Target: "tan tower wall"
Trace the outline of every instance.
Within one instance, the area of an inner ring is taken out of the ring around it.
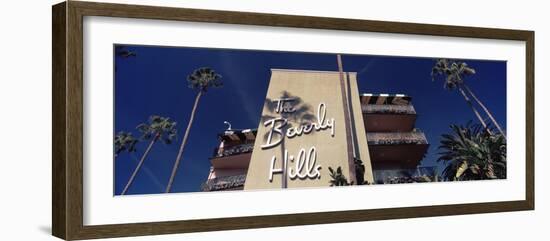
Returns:
[[[347,127],[354,130],[357,140],[355,153],[363,162],[366,168],[365,179],[372,183],[372,173],[367,143],[360,106],[355,73],[349,73],[344,90],[345,94],[351,96],[351,100],[342,95],[341,82],[338,72],[285,70],[272,70],[272,73],[260,124],[245,183],[245,189],[256,189],[310,187],[323,187],[331,185],[328,167],[335,169],[341,167],[345,176],[349,181],[350,171],[348,148],[348,142],[345,131]],[[343,100],[348,100],[355,126],[350,125],[350,119],[345,117],[343,107]],[[281,127],[285,120],[292,131],[283,134],[284,138],[277,131],[277,127]],[[284,152],[287,152],[287,168],[283,168]],[[303,148],[303,161],[297,161]],[[277,101],[282,98],[291,99],[287,101]],[[286,176],[286,186],[283,180],[282,176]],[[270,142],[268,138],[270,131],[272,135]],[[296,135],[301,129],[303,134]],[[305,161],[309,155],[309,162]],[[302,162],[303,168],[299,168]],[[292,137],[286,136],[287,133]]]

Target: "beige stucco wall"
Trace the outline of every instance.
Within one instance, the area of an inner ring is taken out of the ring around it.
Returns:
[[[349,95],[351,98],[351,105],[352,113],[354,121],[354,131],[356,136],[357,146],[356,154],[358,159],[362,160],[365,169],[364,180],[365,180],[372,184],[374,181],[370,156],[367,140],[366,133],[359,95],[356,73],[349,73]]]
[[[316,131],[291,138],[285,137],[283,142],[276,146],[269,148],[261,148],[266,142],[267,134],[270,128],[263,125],[265,121],[273,117],[281,117],[281,113],[276,113],[272,110],[276,103],[270,102],[263,107],[262,120],[259,126],[256,140],[245,183],[245,189],[282,188],[282,174],[274,174],[271,183],[269,179],[272,156],[276,156],[275,168],[282,168],[283,153],[283,147],[288,151],[288,155],[296,157],[302,147],[307,153],[313,145],[316,149],[316,165],[320,165],[320,176],[315,178],[298,178],[292,179],[287,175],[287,188],[302,187],[316,187],[329,186],[330,177],[328,167],[336,168],[340,166],[349,180],[349,172],[347,142],[344,128],[350,128],[344,117],[343,102],[340,81],[338,72],[279,70],[272,70],[272,73],[266,99],[270,100],[277,99],[285,95],[301,98],[300,104],[294,103],[294,108],[306,110],[306,115],[312,118],[311,120],[295,119],[296,113],[283,115],[293,127],[298,127],[301,123],[317,122],[319,104],[324,103],[326,107],[326,116],[325,123],[334,117],[334,136],[331,135],[332,130],[328,128],[324,130]],[[350,86],[356,102],[352,104],[353,111],[360,111],[354,115],[354,119],[363,126],[362,118],[355,78],[354,74]],[[361,156],[368,156],[368,148],[364,128],[357,128],[361,131],[360,138],[365,142],[360,144],[365,148],[360,148]],[[368,168],[369,180],[372,180],[372,172],[370,168],[370,159],[361,157]],[[288,169],[295,169],[296,161],[288,161]],[[273,140],[278,139],[279,135],[274,135]]]

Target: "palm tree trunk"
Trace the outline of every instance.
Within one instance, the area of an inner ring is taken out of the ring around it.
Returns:
[[[154,138],[151,141],[149,145],[144,153],[141,158],[138,164],[135,169],[126,185],[121,193],[121,195],[125,195],[125,194],[133,182],[136,176],[149,153],[152,148],[152,147],[158,139],[159,138],[159,134],[156,134]]]
[[[499,131],[503,136],[506,140],[506,136],[503,130],[497,122],[493,116],[486,107],[477,97],[466,84],[463,84],[463,85],[468,92],[474,99],[482,108],[493,123],[497,128]]]
[[[190,131],[194,118],[195,114],[200,98],[202,94],[202,91],[199,91],[197,94],[191,114],[186,131],[185,132],[183,139],[178,152],[171,174],[169,181],[166,188],[165,193],[169,193],[172,187],[174,179],[178,169],[183,153]]]
[[[473,105],[471,101],[464,91],[462,87],[458,85],[458,89],[465,99],[467,103],[473,111],[483,126],[486,131],[491,135],[493,134],[477,110]]]
[[[165,185],[161,183],[153,172],[145,165],[142,166],[143,170],[145,173],[150,179],[158,188],[159,191],[157,192],[163,192],[165,189]],[[133,160],[137,163],[139,163],[139,158],[136,157],[134,153],[131,153],[131,156]]]

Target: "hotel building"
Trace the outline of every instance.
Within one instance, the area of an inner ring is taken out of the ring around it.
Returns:
[[[415,126],[417,114],[413,105],[411,97],[400,94],[394,95],[382,94],[378,95],[368,94],[361,94],[361,104],[365,128],[367,132],[367,137],[371,161],[374,174],[375,182],[379,184],[384,183],[420,182],[435,179],[435,167],[419,167],[421,161],[424,157],[429,145],[424,133]]]
[[[423,132],[415,127],[417,114],[412,103],[412,98],[406,95],[370,94],[358,94],[356,73],[332,71],[288,70],[273,69],[266,100],[266,104],[262,113],[262,121],[257,129],[237,130],[228,129],[218,135],[219,143],[210,159],[211,166],[208,178],[200,189],[204,191],[215,191],[230,190],[329,186],[330,180],[329,167],[335,170],[340,166],[347,180],[356,184],[363,180],[369,184],[424,182],[434,180],[434,167],[419,167],[429,145]]]
[[[226,130],[218,135],[219,142],[219,146],[214,149],[213,155],[210,159],[211,165],[209,174],[206,182],[201,187],[202,192],[203,191],[236,190],[242,190],[244,185],[245,180],[253,149],[257,131],[248,129],[249,130]]]

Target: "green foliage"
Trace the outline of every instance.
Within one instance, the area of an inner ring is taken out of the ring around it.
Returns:
[[[125,46],[117,46],[115,47],[116,55],[121,57],[124,58],[135,57],[137,56],[136,52],[130,50]]]
[[[479,125],[472,125],[469,123],[465,126],[451,125],[452,134],[443,134],[440,143],[439,149],[443,150],[439,154],[438,161],[442,161],[447,164],[443,172],[443,177],[448,180],[464,180],[501,179],[506,178],[506,139],[501,135],[490,135]]]
[[[332,186],[346,186],[353,185],[353,182],[351,183],[348,182],[347,179],[343,173],[341,167],[339,166],[335,172],[333,169],[334,168],[328,167],[330,174],[331,179],[329,182],[331,187]]]
[[[193,73],[187,76],[188,86],[190,88],[197,90],[201,92],[205,92],[211,87],[222,87],[223,83],[221,80],[222,76],[210,68],[206,67],[202,67],[197,69],[193,71]]]
[[[370,183],[366,180],[364,180],[365,168],[364,164],[363,164],[362,160],[355,158],[354,157],[355,168],[357,183],[357,185],[369,185]]]
[[[148,140],[152,138],[156,138],[162,141],[167,144],[171,144],[173,140],[177,137],[177,133],[176,122],[170,120],[170,118],[154,115],[149,117],[148,123],[142,123],[135,128],[142,133],[141,139]]]
[[[332,167],[328,167],[329,173],[331,179],[329,182],[331,187],[332,186],[347,186],[354,185],[354,182],[348,182],[347,178],[345,176],[342,171],[342,169],[339,165],[335,171]],[[355,158],[354,160],[355,166],[355,172],[357,180],[357,185],[369,185],[370,183],[364,179],[365,167],[363,163],[360,159]]]
[[[136,145],[139,141],[137,139],[133,137],[132,133],[121,131],[115,136],[114,142],[115,144],[115,156],[119,154],[124,151],[131,152],[135,152],[136,150]]]
[[[471,68],[464,62],[445,59],[437,59],[436,63],[432,69],[432,80],[436,80],[436,77],[443,76],[444,82],[444,88],[449,89],[454,89],[458,87],[464,83],[464,77],[475,74],[475,69]]]

